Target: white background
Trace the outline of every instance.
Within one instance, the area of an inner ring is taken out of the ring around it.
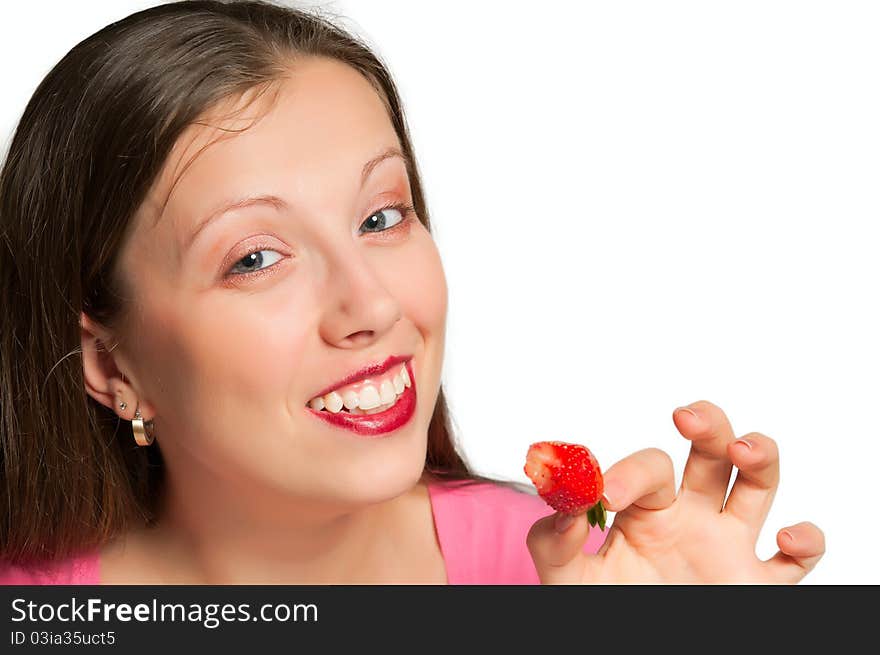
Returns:
[[[775,532],[786,525],[811,519],[826,533],[827,555],[804,583],[880,583],[877,474],[878,430],[878,219],[880,215],[880,6],[875,2],[807,1],[564,3],[370,1],[305,3],[341,15],[342,25],[362,34],[388,64],[402,92],[451,294],[444,381],[465,456],[480,473],[523,481],[524,454],[532,441],[554,439],[586,443],[606,468],[631,452],[654,445],[673,456],[679,483],[689,446],[671,422],[673,408],[704,398],[725,410],[738,436],[757,430],[777,440],[781,453],[781,484],[756,551],[764,559],[776,552]],[[0,55],[3,84],[0,131],[7,138],[39,80],[75,43],[110,22],[156,2],[41,2],[0,9]]]

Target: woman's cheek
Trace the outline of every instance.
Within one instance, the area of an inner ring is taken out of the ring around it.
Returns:
[[[227,291],[210,299],[192,300],[182,304],[178,312],[167,304],[150,312],[138,340],[141,350],[135,354],[136,360],[142,361],[147,390],[159,412],[166,411],[183,417],[192,413],[193,407],[222,416],[243,404],[253,407],[265,407],[282,399],[298,369],[297,362],[303,361],[307,326],[301,321],[303,313],[297,310],[296,294],[267,292],[250,294]]]
[[[131,356],[131,365],[134,369],[143,394],[155,407],[157,412],[162,413],[170,408],[177,398],[185,397],[191,391],[189,374],[195,367],[196,360],[171,302],[167,302],[157,306],[144,306],[138,310],[131,325],[126,330]]]
[[[422,227],[413,232],[413,247],[406,250],[406,254],[400,268],[405,271],[405,275],[398,275],[395,279],[396,296],[401,304],[401,309],[404,315],[409,318],[422,333],[434,337],[442,336],[445,326],[448,297],[446,280],[439,254],[434,241],[426,230]]]
[[[401,305],[401,311],[421,337],[420,369],[416,371],[420,388],[420,411],[425,422],[431,417],[439,388],[444,355],[447,306],[447,285],[440,258],[434,242],[426,229],[419,233],[418,248],[410,249],[406,264],[407,274],[404,278],[398,278],[397,296]]]
[[[299,362],[305,361],[308,324],[302,318],[307,312],[298,303],[297,291],[284,292],[281,288],[257,292],[251,295],[228,293],[226,307],[216,306],[211,307],[199,333],[204,337],[192,345],[199,353],[199,367],[212,388],[223,389],[236,396],[259,399],[262,403],[271,402],[288,389],[292,378],[296,376]]]

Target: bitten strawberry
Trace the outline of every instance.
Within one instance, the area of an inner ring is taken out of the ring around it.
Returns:
[[[603,478],[598,462],[590,451],[585,446],[557,441],[545,441],[532,444],[528,450],[524,471],[534,484],[540,496],[554,509],[559,512],[573,515],[586,511],[590,525],[598,525],[604,532],[606,519],[606,511],[601,501],[604,488]]]

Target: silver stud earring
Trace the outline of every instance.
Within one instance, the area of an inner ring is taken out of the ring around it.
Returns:
[[[119,403],[119,408],[124,411],[128,405],[123,401]]]

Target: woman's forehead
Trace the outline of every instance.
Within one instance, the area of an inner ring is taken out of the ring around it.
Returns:
[[[249,187],[283,177],[288,188],[305,192],[319,180],[322,186],[334,184],[335,178],[342,187],[357,183],[352,174],[379,151],[399,143],[384,102],[378,93],[360,73],[343,63],[332,60],[312,58],[296,64],[288,76],[219,103],[183,131],[175,144],[154,186],[148,207],[158,224],[165,213],[179,214],[178,208],[188,215],[208,211],[209,205],[237,185]],[[242,188],[243,193],[259,192],[251,188]]]

